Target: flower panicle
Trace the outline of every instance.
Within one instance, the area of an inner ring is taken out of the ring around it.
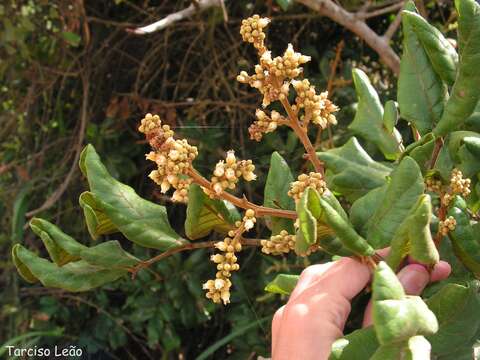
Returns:
[[[144,134],[153,150],[146,155],[146,159],[152,161],[157,165],[157,169],[152,171],[149,176],[156,184],[160,185],[161,192],[165,193],[172,188],[175,190],[172,196],[172,201],[183,202],[188,202],[188,190],[192,180],[187,174],[192,165],[193,160],[197,157],[198,151],[196,147],[189,144],[186,139],[174,139],[174,134],[169,125],[163,124],[159,116],[148,113],[142,120],[138,130]]]

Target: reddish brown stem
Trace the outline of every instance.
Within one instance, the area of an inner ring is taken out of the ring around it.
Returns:
[[[323,165],[316,155],[316,151],[309,138],[306,129],[301,125],[297,115],[293,110],[290,104],[286,98],[280,100],[284,108],[288,115],[289,121],[289,125],[296,134],[302,143],[307,153],[308,157],[314,168],[316,172],[324,174],[324,169]]]
[[[295,211],[271,208],[255,204],[249,201],[245,197],[241,198],[235,196],[231,194],[226,191],[224,191],[217,195],[220,198],[228,201],[234,205],[241,208],[246,209],[251,209],[255,211],[255,217],[271,216],[294,219],[296,219],[297,215]],[[187,174],[192,178],[194,183],[196,183],[201,186],[210,190],[214,193],[213,187],[211,182],[206,179],[193,168],[191,168]]]
[[[133,268],[128,271],[132,273],[132,279],[134,279],[139,271],[146,268],[159,261],[180,252],[197,249],[208,248],[214,248],[216,241],[205,241],[207,242],[187,243],[179,247],[174,248],[166,251],[148,260],[141,262]],[[241,244],[247,246],[260,246],[260,239],[251,239],[241,238]]]

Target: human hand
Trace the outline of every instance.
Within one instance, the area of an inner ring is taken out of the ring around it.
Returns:
[[[286,305],[277,310],[272,321],[272,360],[297,359],[307,360],[312,359],[319,360],[328,359],[332,343],[337,339],[343,336],[343,329],[351,308],[350,301],[367,285],[371,277],[371,272],[367,265],[351,258],[344,258],[340,260],[324,264],[310,266],[303,271],[297,284]],[[423,265],[415,264],[410,264],[404,267],[397,275],[407,294],[412,295],[420,295],[429,282],[442,280],[448,277],[451,271],[450,265],[444,261],[440,261],[429,274]],[[364,316],[363,327],[372,324],[371,306],[369,302]]]

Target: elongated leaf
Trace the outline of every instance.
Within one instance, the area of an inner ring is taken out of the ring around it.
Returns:
[[[298,201],[296,209],[298,216],[299,227],[297,233],[296,237],[295,250],[298,254],[304,254],[308,249],[311,245],[316,244],[317,238],[317,219],[315,218],[310,210],[309,198],[310,198],[309,194],[315,190],[311,188],[307,188],[304,192],[300,200]]]
[[[287,163],[278,152],[273,152],[271,157],[269,170],[264,191],[264,206],[275,208],[280,208],[288,210],[295,210],[295,204],[292,198],[288,196],[288,192],[290,185],[294,180],[292,173]],[[271,217],[270,219],[272,234],[274,235],[278,234],[281,230],[285,230],[290,233],[294,233],[293,225],[293,221],[289,219]]]
[[[367,239],[372,246],[377,249],[385,247],[389,245],[399,226],[405,219],[413,206],[417,202],[418,198],[424,191],[424,181],[420,170],[416,162],[411,157],[405,157],[398,166],[392,173],[390,182],[381,201],[379,206],[370,220]]]
[[[74,292],[87,291],[118,279],[127,273],[127,269],[114,268],[105,268],[92,265],[83,260],[72,262],[62,266],[59,266],[45,259],[39,257],[19,244],[16,244],[12,250],[14,257],[21,266],[27,268],[29,272],[45,286],[50,287],[59,288]]]
[[[441,119],[434,131],[435,135],[442,136],[453,130],[462,126],[465,121],[473,112],[480,98],[480,88],[478,85],[480,81],[480,68],[478,65],[480,62],[480,5],[474,0],[456,0],[455,3],[459,16],[458,21],[458,41],[460,53],[460,57],[458,75],[455,82]]]
[[[89,232],[92,238],[95,240],[101,235],[110,234],[119,231],[104,212],[101,206],[97,201],[94,194],[91,192],[83,192],[79,198],[79,203],[83,210],[86,223]]]
[[[474,231],[474,229],[470,222],[469,216],[467,212],[456,207],[454,207],[449,210],[448,215],[453,217],[456,221],[456,225],[454,230],[449,232],[449,236],[452,242],[454,252],[464,265],[478,277],[480,277],[480,234]]]
[[[355,228],[362,236],[366,237],[368,233],[368,229],[370,221],[380,205],[387,189],[388,185],[386,184],[382,186],[372,190],[362,197],[356,200],[352,205],[350,209],[350,220]]]
[[[428,138],[424,143],[412,149],[408,155],[416,161],[424,175],[430,168],[433,151],[435,147],[435,139],[432,134],[428,134],[423,137]]]
[[[367,140],[377,145],[387,159],[395,159],[400,151],[399,145],[401,137],[396,129],[388,130],[383,121],[384,111],[377,93],[371,84],[366,74],[361,69],[353,69],[352,74],[358,99],[359,99],[357,111],[353,121],[349,126],[350,129]]]
[[[420,196],[417,202],[398,229],[391,243],[391,250],[389,254],[387,262],[392,269],[397,269],[404,258],[409,254],[414,260],[423,264],[432,265],[439,261],[439,254],[431,236],[430,225],[432,214],[431,200],[429,195],[424,194]]]
[[[353,201],[369,192],[369,191],[386,183],[386,178],[391,172],[390,168],[373,160],[361,146],[355,137],[354,137],[341,147],[324,152],[318,153],[318,157],[325,162],[327,170],[327,181],[329,188],[344,195],[349,201]]]
[[[387,130],[389,134],[392,134],[398,121],[398,111],[396,102],[392,100],[390,100],[385,103],[383,118],[383,124]]]
[[[368,243],[368,242],[357,233],[350,222],[342,216],[324,199],[320,198],[321,213],[319,220],[329,226],[334,232],[345,248],[357,255],[372,256],[375,251]]]
[[[473,352],[472,347],[477,339],[477,334],[480,329],[480,303],[479,282],[473,281],[465,286],[454,284],[447,284],[427,301],[428,306],[435,314],[440,324],[439,331],[434,335],[427,337],[432,345],[432,355],[436,357],[456,358],[456,355],[466,350],[472,355]]]
[[[278,274],[273,281],[266,285],[265,291],[285,295],[290,295],[293,290],[298,282],[299,277],[298,275],[282,274]]]
[[[41,218],[33,218],[30,222],[30,226],[33,232],[41,238],[51,258],[57,265],[61,266],[69,262],[79,260],[81,251],[87,248],[87,247],[79,243],[74,239],[62,231],[55,225]]]
[[[370,359],[378,348],[379,345],[373,325],[369,327],[357,330],[335,341],[332,345],[332,351],[329,360],[347,360]]]
[[[100,244],[90,248],[86,248],[81,251],[80,257],[91,265],[94,265],[112,269],[119,268],[129,268],[138,264],[140,260],[130,254],[123,249],[118,241],[112,240]]]
[[[404,11],[402,15],[411,27],[420,41],[436,73],[449,85],[453,85],[457,74],[458,54],[453,46],[443,35],[438,29],[431,25],[423,18],[420,15],[410,11]]]
[[[395,274],[385,262],[380,262],[375,270],[372,288],[372,295],[373,303],[372,308],[373,320],[376,334],[380,344],[384,345],[406,341],[412,337],[418,335],[432,335],[438,331],[438,323],[434,314],[427,306],[419,296],[406,296],[402,286]]]
[[[383,360],[387,359],[392,360],[396,359],[401,360],[401,359],[416,360],[430,360],[430,354],[431,346],[424,336],[414,336],[403,342],[389,344],[381,346],[377,350],[369,360]]]
[[[355,254],[345,246],[335,233],[334,229],[325,221],[324,212],[320,200],[320,196],[317,191],[309,187],[304,195],[306,199],[306,205],[316,222],[316,243],[321,246],[321,248],[332,255],[347,256]],[[333,194],[327,189],[322,195],[323,201],[330,205],[333,212],[342,219],[345,223],[348,223],[348,217],[341,205]],[[303,241],[303,235],[300,234],[300,241]],[[306,247],[306,244],[301,246]],[[299,241],[297,236],[297,242]]]
[[[87,145],[80,156],[80,167],[83,173],[87,177],[90,189],[103,211],[117,228],[131,241],[145,247],[163,250],[183,245],[185,241],[169,225],[165,207],[148,201],[140,197],[130,186],[120,183],[109,174],[92,145]]]
[[[403,52],[400,64],[400,72],[397,91],[401,117],[410,122],[415,126],[422,135],[431,131],[434,125],[438,123],[442,115],[444,104],[446,100],[446,87],[436,73],[411,23],[411,19],[407,16],[402,18],[402,25],[404,37],[403,44]],[[415,11],[415,7],[411,1],[406,6],[406,10]]]
[[[207,236],[213,230],[221,233],[225,233],[234,228],[235,221],[240,220],[240,215],[233,205],[222,200],[210,199],[198,185],[192,184],[189,189],[189,201],[187,207],[187,215],[185,223],[185,230],[187,237],[193,240]]]
[[[465,359],[472,359],[472,345],[476,339],[480,324],[480,302],[479,283],[475,281],[465,286],[456,284],[447,284],[427,301],[428,308],[435,314],[439,324],[439,329],[437,333],[427,337],[432,347],[432,358],[446,359],[460,359],[459,354],[465,352],[470,355]],[[336,341],[333,345],[330,359],[343,360],[370,359],[379,346],[373,326],[357,330]]]

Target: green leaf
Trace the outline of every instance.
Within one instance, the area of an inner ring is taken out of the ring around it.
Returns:
[[[439,326],[438,332],[427,337],[432,347],[432,358],[446,359],[457,359],[459,354],[466,350],[471,355],[466,359],[472,359],[472,345],[476,340],[480,325],[480,302],[479,283],[475,281],[465,286],[456,284],[447,284],[427,301],[428,307],[435,315],[438,320]],[[336,341],[332,347],[331,360],[347,360],[370,359],[379,346],[373,326],[357,330]]]
[[[116,180],[109,174],[92,145],[87,145],[82,152],[80,159],[80,167],[83,173],[87,178],[90,188],[98,204],[118,230],[124,234],[127,239],[141,246],[163,250],[180,246],[186,242],[170,227],[165,207],[148,201],[140,197],[131,187]]]
[[[398,121],[398,113],[397,106],[396,102],[392,100],[388,100],[385,104],[383,116],[383,124],[385,128],[386,128],[388,133],[393,133],[395,129],[395,127]]]
[[[453,46],[443,35],[438,29],[431,25],[422,17],[420,15],[410,11],[403,11],[402,15],[412,28],[423,47],[429,59],[434,70],[442,79],[446,83],[451,86],[455,80],[457,72],[458,54]]]
[[[287,210],[295,210],[295,204],[292,198],[288,194],[290,186],[294,179],[288,164],[278,152],[273,152],[271,156],[269,172],[268,173],[264,191],[264,206],[274,208],[279,208]],[[292,234],[294,233],[293,222],[291,219],[273,217],[268,219],[271,224],[272,235],[279,234],[282,229]]]
[[[329,226],[334,232],[345,248],[357,255],[371,256],[375,253],[374,249],[368,244],[368,242],[357,233],[350,222],[330,205],[330,203],[321,197],[319,199],[321,210],[319,220]]]
[[[292,2],[292,0],[275,0],[277,4],[281,7],[283,11],[287,11],[290,6],[291,6]]]
[[[480,68],[478,65],[480,62],[480,5],[474,0],[456,0],[455,3],[459,17],[458,20],[458,40],[460,56],[458,75],[452,89],[451,93],[440,121],[433,132],[438,136],[442,136],[455,129],[459,128],[473,112],[480,98]]]
[[[413,206],[417,201],[419,196],[424,193],[424,181],[420,169],[415,161],[409,157],[405,157],[391,174],[391,182],[389,183],[384,195],[380,201],[380,205],[376,210],[369,222],[367,240],[373,247],[377,249],[385,247],[389,245],[396,232],[398,227],[405,219]]]
[[[431,133],[428,134],[423,137],[429,139],[426,142],[414,148],[408,155],[416,161],[420,168],[423,174],[424,174],[429,170],[431,162],[433,151],[435,147],[435,139]]]
[[[83,210],[86,224],[92,239],[96,240],[99,236],[114,233],[118,231],[118,230],[105,213],[92,192],[85,191],[81,194],[79,198],[79,203]]]
[[[359,101],[355,117],[353,121],[349,126],[352,131],[358,134],[367,140],[377,145],[387,159],[395,159],[400,151],[401,136],[396,129],[389,131],[383,122],[384,112],[377,93],[371,84],[366,74],[361,69],[353,69],[352,73],[356,91]]]
[[[412,123],[415,127],[422,135],[429,132],[441,118],[446,97],[446,87],[436,73],[418,37],[415,32],[410,17],[402,17],[402,24],[404,36],[403,45],[403,52],[400,64],[400,72],[397,91],[401,117]],[[412,1],[406,4],[406,10],[416,11]]]
[[[369,191],[386,183],[386,178],[391,172],[390,168],[373,160],[361,146],[354,136],[348,142],[341,147],[317,154],[320,159],[325,163],[327,169],[327,180],[329,188],[344,195],[349,201],[353,201],[369,192]]]
[[[370,219],[372,218],[378,207],[379,207],[387,189],[387,184],[372,190],[362,197],[356,200],[352,205],[350,211],[350,220],[357,231],[363,236],[367,236],[369,223]]]
[[[298,275],[282,274],[278,274],[273,281],[266,285],[264,290],[268,292],[273,293],[285,295],[290,295],[293,290],[298,282],[299,277]]]
[[[239,213],[233,205],[225,201],[212,199],[206,195],[199,185],[191,184],[189,190],[189,199],[187,207],[187,211],[185,225],[185,232],[188,238],[195,240],[207,236],[213,230],[222,233],[226,233],[234,228],[234,223],[241,218]]]
[[[81,251],[80,257],[91,265],[95,265],[107,268],[129,268],[138,264],[140,260],[130,254],[123,249],[118,241],[112,240],[100,244],[90,248],[86,248]]]
[[[349,256],[354,255],[352,251],[348,249],[336,235],[332,228],[324,222],[318,220],[322,218],[322,213],[323,209],[321,207],[319,194],[315,192],[311,202],[316,204],[315,208],[317,211],[312,213],[317,219],[317,242],[323,250],[333,255],[344,256]],[[332,192],[327,189],[321,196],[324,201],[329,204],[344,221],[348,222],[348,216],[339,202]]]
[[[295,250],[297,254],[302,254],[306,253],[310,246],[316,243],[317,239],[317,221],[310,210],[310,206],[309,202],[312,195],[315,190],[311,188],[307,188],[300,199],[297,204],[296,211],[298,215],[298,219],[299,225],[297,232],[295,246]]]
[[[477,334],[480,329],[480,285],[478,281],[473,281],[464,286],[456,284],[448,284],[443,287],[427,301],[428,306],[435,314],[440,325],[439,330],[436,334],[428,337],[428,339],[432,345],[432,355],[439,358],[452,359],[462,351],[469,350],[472,356],[472,346],[477,339]]]
[[[431,344],[422,336],[413,336],[406,341],[384,345],[378,348],[378,349],[369,360],[383,360],[387,359],[392,360],[396,359],[401,360],[430,360]]]
[[[377,349],[379,345],[374,328],[371,325],[370,327],[359,329],[335,341],[332,346],[332,351],[329,360],[347,360],[370,359]]]
[[[68,263],[62,266],[59,266],[45,259],[39,257],[19,244],[12,248],[13,257],[20,266],[20,268],[26,268],[34,278],[38,279],[44,286],[49,287],[59,288],[74,292],[87,291],[118,279],[127,273],[127,269],[113,268],[105,268],[92,265],[83,260]]]
[[[454,230],[449,232],[449,236],[452,243],[453,249],[456,255],[468,269],[474,273],[476,277],[480,277],[480,236],[478,232],[475,232],[474,227],[471,225],[469,216],[467,212],[456,207],[452,207],[448,212],[448,216],[452,216],[456,221],[456,225]]]
[[[30,222],[30,227],[35,234],[41,238],[51,258],[57,265],[61,266],[72,261],[80,259],[80,252],[88,247],[81,244],[71,237],[63,232],[55,225],[41,218],[33,218]]]
[[[402,286],[395,274],[385,262],[380,262],[377,267],[374,273],[374,278],[372,286],[372,297],[373,303],[372,308],[373,320],[376,334],[380,344],[385,345],[407,340],[416,335],[431,335],[438,331],[438,323],[434,314],[420,297],[416,296],[406,296]]]
[[[81,39],[80,35],[76,34],[76,33],[64,31],[63,33],[62,31],[62,35],[65,41],[70,45],[74,47],[78,47],[81,41]]]
[[[391,243],[391,249],[387,261],[389,265],[392,269],[397,269],[405,257],[410,254],[413,259],[423,264],[430,265],[436,264],[439,260],[439,254],[431,236],[430,227],[430,223],[432,215],[432,209],[430,195],[423,194],[419,198],[417,202],[398,229]]]

